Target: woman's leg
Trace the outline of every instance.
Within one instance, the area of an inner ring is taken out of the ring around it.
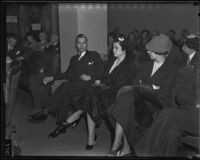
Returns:
[[[91,118],[91,117],[87,112],[87,116],[88,130],[88,143],[86,144],[91,145],[95,144],[94,143],[95,133],[95,123]]]
[[[123,130],[119,123],[116,122],[115,132],[114,141],[112,145],[112,146],[111,150],[115,150],[119,148],[122,143]]]
[[[122,150],[120,154],[120,156],[121,156],[131,153],[131,150],[130,145],[129,145],[125,134],[123,132],[123,145]]]
[[[66,121],[67,123],[71,123],[79,119],[81,115],[83,112],[82,110],[79,110],[75,112],[70,116],[68,117]]]

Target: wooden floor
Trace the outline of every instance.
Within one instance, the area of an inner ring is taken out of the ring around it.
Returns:
[[[48,135],[56,126],[54,117],[49,116],[45,123],[41,124],[33,124],[27,121],[27,118],[32,109],[32,103],[29,93],[19,90],[18,89],[15,104],[15,111],[14,118],[17,129],[17,133],[19,134],[20,138],[20,143],[22,150],[22,156],[105,156],[109,149],[110,143],[110,132],[106,127],[104,123],[96,130],[98,137],[96,143],[95,148],[89,151],[87,151],[84,149],[87,142],[87,134],[86,125],[84,119],[82,119],[78,126],[74,129],[68,129],[66,133],[54,139],[48,139]]]
[[[84,149],[87,142],[87,134],[86,125],[84,119],[82,119],[78,126],[74,129],[68,129],[67,132],[54,139],[49,139],[48,134],[55,129],[56,125],[55,122],[55,118],[49,115],[48,118],[43,124],[33,124],[27,121],[27,118],[32,109],[32,101],[30,95],[26,92],[19,89],[17,92],[17,94],[15,102],[14,121],[16,125],[17,132],[20,138],[20,145],[22,149],[22,156],[106,156],[107,153],[111,144],[110,136],[110,132],[104,123],[98,128],[97,128],[96,132],[98,136],[95,147],[91,151],[87,151]],[[188,151],[186,150],[182,150],[180,155],[188,156]]]

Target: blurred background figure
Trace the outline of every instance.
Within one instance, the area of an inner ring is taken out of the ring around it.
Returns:
[[[136,48],[137,51],[140,51],[145,49],[145,47],[144,47],[147,42],[151,39],[151,34],[149,30],[145,29],[143,29],[140,34],[139,37],[139,38]]]
[[[48,45],[48,38],[46,33],[44,32],[40,32],[39,35],[39,43],[38,47],[39,51],[44,51],[44,50]]]
[[[133,54],[134,54],[135,46],[136,48],[138,38],[137,37],[137,33],[135,32],[130,32],[127,37],[128,42],[129,46],[129,51]]]
[[[108,32],[107,39],[107,48],[108,52],[107,55],[107,59],[109,59],[113,57],[114,57],[113,50],[113,43],[116,39],[117,38],[117,34],[114,32],[110,32],[109,34]]]
[[[168,35],[171,40],[173,44],[174,45],[178,47],[178,42],[176,38],[176,31],[175,31],[171,29],[166,33],[167,37]]]
[[[24,46],[32,49],[36,51],[39,49],[38,46],[39,48],[38,43],[35,38],[33,34],[32,33],[28,33],[25,37],[25,42]]]
[[[52,34],[50,38],[50,42],[48,44],[45,49],[45,52],[60,52],[60,46],[59,39],[58,35],[54,34]]]
[[[186,39],[186,35],[187,37],[190,33],[188,29],[182,29],[181,33],[180,34],[180,38],[178,40],[178,44],[180,51],[182,49],[184,42]]]

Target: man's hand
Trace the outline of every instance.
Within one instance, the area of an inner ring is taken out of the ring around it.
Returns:
[[[199,96],[196,101],[196,106],[199,110],[200,108],[200,96]]]
[[[87,81],[91,80],[91,77],[88,75],[84,74],[80,76],[82,80]]]
[[[46,85],[50,82],[54,80],[54,77],[52,76],[47,76],[49,77],[45,77],[43,80],[44,85]]]
[[[156,90],[160,89],[160,86],[152,85],[153,89]]]
[[[20,56],[17,58],[16,59],[20,61],[25,59],[23,58],[25,57]]]

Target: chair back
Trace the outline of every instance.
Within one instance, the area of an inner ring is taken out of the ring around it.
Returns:
[[[21,73],[21,64],[22,63],[18,64],[9,68],[6,79],[6,84],[5,95],[6,111],[6,122],[9,122],[12,118],[13,111],[14,107],[14,102],[16,94],[16,91],[18,87],[20,75]]]

